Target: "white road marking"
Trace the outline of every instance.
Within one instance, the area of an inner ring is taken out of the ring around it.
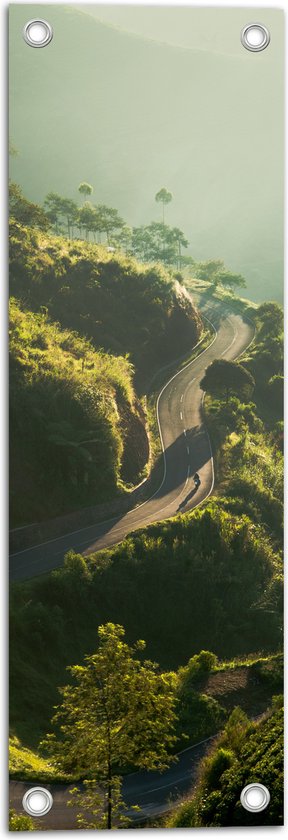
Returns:
[[[183,430],[185,437],[186,435],[186,430],[185,429]]]
[[[211,343],[192,360],[185,365],[181,370],[176,372],[164,386],[158,396],[156,407],[157,420],[164,462],[164,471],[162,480],[157,490],[146,500],[137,506],[137,510],[141,507],[146,506],[160,491],[165,483],[167,471],[166,456],[159,414],[159,405],[161,397],[168,386],[185,370],[192,365],[210,349],[216,340],[218,335],[218,331],[208,318],[203,313],[202,317],[209,322],[214,331],[214,337]],[[120,517],[116,516],[89,526],[85,526],[74,531],[27,548],[16,552],[10,555],[10,559],[35,549],[46,546],[88,530],[118,521]],[[214,462],[210,438],[207,430],[205,430],[209,443],[212,471],[212,481],[210,489],[206,496],[198,503],[197,507],[205,501],[211,495],[214,485]],[[185,490],[190,474],[190,466],[188,466],[188,471],[184,489]],[[103,534],[95,538],[95,541],[103,539],[107,535]],[[245,350],[247,350],[253,342],[255,337],[255,330],[254,335]],[[235,340],[236,335],[229,346],[224,352],[228,351]],[[66,549],[62,549],[56,554],[57,558]],[[86,541],[77,546],[87,545],[87,536],[85,540]],[[34,558],[31,562],[38,562],[39,558]],[[177,502],[181,494],[172,502]],[[114,533],[123,529],[113,529]],[[165,507],[156,513],[161,514]],[[127,515],[133,512],[133,508],[131,511],[127,511]],[[204,402],[205,393],[203,393],[202,399]],[[187,432],[184,428],[184,436]],[[194,381],[195,377],[189,384],[189,385]],[[244,351],[239,354],[241,356]],[[198,344],[202,343],[199,340]],[[170,506],[169,503],[166,508]],[[135,529],[137,531],[137,524]]]
[[[183,420],[183,414],[184,413],[180,412],[180,419]]]
[[[187,451],[188,455],[190,454],[190,450],[188,445],[187,447]]]
[[[183,395],[182,393],[180,400],[181,403],[183,400]]]

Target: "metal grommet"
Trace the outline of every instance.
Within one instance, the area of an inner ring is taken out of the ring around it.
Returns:
[[[30,789],[24,794],[22,801],[23,809],[30,815],[34,817],[38,817],[43,816],[49,812],[53,804],[53,798],[51,793],[47,789],[38,786]]]
[[[258,52],[263,50],[269,45],[270,41],[270,35],[269,31],[263,24],[257,23],[251,23],[244,27],[241,33],[241,40],[242,44],[246,49],[254,52]]]
[[[267,808],[270,801],[270,793],[268,789],[263,785],[259,783],[252,783],[243,788],[240,796],[240,800],[242,805],[247,811],[255,813],[259,813]]]
[[[34,19],[27,22],[23,30],[23,37],[26,43],[30,46],[36,48],[42,48],[48,45],[51,41],[53,37],[53,30],[50,24],[46,20],[38,19]]]

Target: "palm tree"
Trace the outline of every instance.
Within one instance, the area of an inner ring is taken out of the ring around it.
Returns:
[[[167,190],[167,189],[163,187],[156,193],[155,200],[158,203],[162,203],[163,222],[163,226],[165,223],[165,205],[169,204],[172,201],[173,197],[172,193]]]

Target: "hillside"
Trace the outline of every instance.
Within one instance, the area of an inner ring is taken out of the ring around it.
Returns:
[[[180,667],[173,675],[174,692],[177,698],[177,718],[176,731],[177,739],[173,751],[179,751],[187,745],[216,734],[224,725],[233,709],[239,704],[250,717],[264,713],[271,703],[274,693],[283,691],[283,656],[277,655],[246,660],[219,662],[214,654],[208,651],[201,651],[199,655],[194,655],[184,667]],[[20,729],[25,742],[31,744],[33,749],[24,746],[16,735],[10,737],[10,777],[35,781],[61,781],[66,776],[55,764],[47,762],[35,749],[39,737],[45,730],[45,724],[41,712],[41,701],[38,715],[34,716],[34,729],[30,729],[28,719],[25,726],[20,724],[20,709],[13,720],[12,731]],[[55,694],[55,703],[59,699],[59,695]],[[68,676],[63,671],[63,680]]]
[[[186,800],[169,819],[167,824],[168,828],[213,827],[231,827],[250,826],[262,828],[266,826],[277,826],[283,824],[283,710],[280,696],[266,717],[257,724],[251,724],[239,709],[233,712],[223,733],[218,741],[202,764],[198,783],[192,797]],[[243,808],[240,802],[241,789],[253,781],[258,781],[267,786],[270,792],[271,800],[267,809],[258,814],[251,814]]]
[[[139,387],[143,384],[143,376],[151,375],[164,363],[179,356],[193,346],[198,340],[202,326],[201,319],[184,288],[159,264],[146,266],[120,254],[110,253],[107,248],[80,241],[71,241],[34,228],[28,228],[11,219],[10,269],[10,290],[27,308],[38,311],[44,306],[52,319],[60,323],[62,327],[72,329],[92,341],[94,346],[113,354],[128,355],[135,368]]]
[[[169,211],[169,222],[183,228],[195,260],[221,256],[232,269],[246,276],[249,297],[262,301],[269,293],[273,276],[273,295],[282,300],[282,193],[283,171],[282,156],[281,93],[283,83],[281,30],[283,13],[277,9],[265,10],[273,33],[270,49],[254,57],[243,51],[239,37],[239,19],[234,8],[236,40],[231,42],[231,55],[223,54],[214,40],[212,50],[183,49],[140,38],[106,25],[77,9],[59,4],[41,6],[41,14],[53,25],[55,36],[48,49],[29,50],[20,35],[25,22],[40,14],[38,6],[12,4],[10,8],[10,132],[19,155],[11,160],[11,174],[31,200],[42,203],[50,189],[76,199],[79,181],[86,180],[94,186],[94,201],[117,207],[129,225],[140,225],[161,218],[153,197],[163,183],[173,192],[174,200]],[[191,9],[191,30],[197,9]],[[177,13],[180,29],[182,10],[180,6]],[[188,30],[186,19],[181,27]]]
[[[143,409],[136,397],[133,386],[133,369],[128,359],[94,350],[89,342],[70,330],[62,330],[42,312],[34,313],[22,309],[16,300],[12,299],[10,306],[10,416],[11,525],[37,521],[89,504],[104,501],[117,493],[120,481],[136,482],[150,456]]]
[[[11,651],[12,703],[12,720],[18,734],[23,738],[23,708],[28,721],[30,705],[37,696],[38,726],[42,732],[55,701],[57,688],[63,681],[67,662],[81,661],[85,653],[94,649],[97,624],[111,620],[124,624],[129,638],[139,637],[146,639],[148,656],[158,661],[161,667],[177,669],[201,649],[212,650],[220,658],[249,657],[254,650],[267,655],[279,650],[282,638],[282,602],[283,590],[282,567],[282,477],[283,461],[279,415],[281,407],[274,401],[267,413],[263,411],[271,385],[271,373],[281,370],[282,361],[272,354],[273,370],[267,364],[268,348],[276,341],[282,346],[282,312],[270,304],[254,312],[258,327],[257,338],[243,361],[256,376],[255,403],[244,403],[232,396],[229,401],[206,397],[206,411],[216,457],[217,497],[193,512],[150,526],[130,535],[119,545],[86,557],[69,552],[64,567],[43,578],[11,587],[12,631]],[[222,678],[216,675],[202,686],[204,693],[215,697],[228,709],[245,701],[246,689],[254,710],[254,688],[245,671],[234,672],[225,701]],[[53,657],[42,668],[40,650],[48,646],[54,650]],[[32,632],[35,637],[33,650],[29,643]]]
[[[36,706],[39,728],[46,726],[57,695],[57,686],[63,683],[66,664],[83,660],[84,654],[94,651],[97,625],[110,620],[126,627],[128,639],[137,636],[146,640],[148,657],[159,662],[162,668],[177,668],[202,649],[211,650],[221,658],[244,655],[252,651],[274,651],[281,643],[281,605],[282,597],[280,556],[273,549],[269,538],[245,514],[224,512],[220,500],[173,521],[157,524],[137,532],[118,545],[85,558],[73,552],[66,555],[64,567],[46,576],[11,588],[11,679],[11,723],[16,725],[16,734],[23,737],[22,727],[27,731],[31,705]],[[53,653],[45,662],[41,659],[40,651],[49,648]],[[34,641],[33,647],[29,646],[32,633]],[[34,733],[36,720],[34,708]]]

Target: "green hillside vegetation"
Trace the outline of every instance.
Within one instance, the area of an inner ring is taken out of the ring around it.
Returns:
[[[37,732],[43,732],[57,696],[57,686],[63,684],[65,666],[82,660],[84,654],[94,651],[97,625],[110,620],[126,627],[128,640],[136,636],[147,641],[147,656],[158,661],[163,669],[176,669],[201,649],[212,650],[221,658],[238,656],[259,650],[273,652],[281,643],[282,610],[281,560],[264,531],[246,515],[225,511],[220,500],[172,521],[153,525],[130,536],[119,545],[85,558],[72,552],[66,555],[64,567],[45,577],[11,587],[11,722],[19,738],[35,738]],[[44,663],[41,653],[44,648],[47,652]],[[30,722],[33,708],[33,732]]]
[[[166,824],[169,828],[250,826],[257,827],[283,825],[283,766],[284,756],[283,733],[283,698],[276,696],[273,708],[260,723],[251,723],[240,709],[235,709],[231,715],[224,731],[208,756],[203,761],[200,769],[199,780],[193,795],[177,808]],[[251,781],[265,784],[270,792],[271,798],[268,808],[258,814],[247,812],[240,803],[240,792]]]
[[[11,449],[11,521],[15,524],[43,519],[89,503],[103,501],[116,494],[123,481],[137,481],[146,463],[149,452],[143,409],[135,396],[133,385],[133,369],[129,359],[95,350],[89,342],[70,330],[63,330],[49,319],[45,312],[34,313],[23,310],[14,298],[10,305],[10,389],[11,411],[10,443]]]
[[[224,725],[233,709],[240,703],[250,717],[264,713],[275,692],[283,691],[283,656],[279,654],[258,658],[253,657],[229,661],[219,661],[214,653],[203,649],[199,654],[194,654],[187,663],[176,671],[167,673],[168,682],[173,686],[176,703],[176,720],[175,731],[176,739],[173,751],[178,751],[190,744],[215,735]],[[76,767],[67,772],[56,762],[43,757],[43,749],[39,755],[38,740],[48,727],[41,708],[38,722],[34,710],[33,721],[33,732],[28,726],[24,727],[22,718],[19,728],[23,730],[23,740],[32,744],[32,748],[24,746],[15,734],[11,736],[9,744],[10,762],[10,776],[17,779],[28,779],[32,782],[67,781],[79,778]],[[67,681],[67,673],[63,667],[62,681]],[[60,703],[58,690],[55,694],[55,703]],[[53,711],[51,706],[50,717]]]
[[[254,522],[261,523],[269,534],[277,550],[282,547],[283,505],[283,312],[277,304],[268,303],[251,312],[257,328],[257,338],[241,360],[242,365],[254,378],[255,386],[252,397],[248,397],[245,402],[232,394],[227,402],[223,394],[207,394],[205,401],[205,414],[211,437],[216,464],[217,492],[226,497],[225,510],[248,514]]]
[[[11,777],[16,779],[34,781],[38,784],[40,778],[42,783],[55,780],[57,774],[58,780],[65,780],[65,775],[60,776],[58,771],[56,775],[56,770],[51,761],[49,761],[30,749],[24,747],[16,736],[9,737],[9,764]]]
[[[94,346],[116,355],[129,355],[138,376],[148,371],[152,374],[161,364],[178,357],[196,343],[201,333],[202,321],[184,287],[160,264],[144,265],[120,253],[109,252],[106,246],[90,244],[80,240],[70,241],[63,237],[53,235],[35,227],[27,228],[12,218],[10,246],[10,291],[29,309],[38,311],[44,306],[52,319],[92,341]]]

